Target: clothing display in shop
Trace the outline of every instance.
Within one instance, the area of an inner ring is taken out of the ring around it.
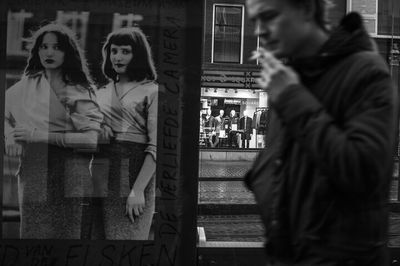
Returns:
[[[218,137],[215,130],[215,123],[216,119],[212,116],[208,114],[204,117],[204,130],[209,141],[207,146],[211,147],[215,147],[218,145],[219,141]]]
[[[225,130],[227,134],[227,131],[229,131],[230,124],[230,120],[229,117],[223,117],[222,122],[222,129],[226,129]]]
[[[215,117],[214,120],[214,125],[216,133],[219,134],[222,127],[223,122],[223,118],[219,115]]]
[[[257,134],[262,135],[266,135],[269,128],[270,116],[269,110],[266,106],[266,108],[257,108],[256,111],[253,116],[252,126],[256,129]]]
[[[222,110],[220,110],[220,112],[218,116],[214,117],[214,127],[217,134],[218,135],[219,135],[221,130],[225,130],[228,129],[228,118],[226,117],[224,117],[224,111]]]
[[[204,129],[206,132],[210,132],[214,130],[215,126],[215,118],[213,116],[209,115],[204,115],[206,116],[202,116],[203,125]]]
[[[216,132],[216,125],[219,129],[219,122],[216,119],[216,118],[211,115],[211,109],[207,109],[207,110],[206,114],[201,114],[200,119],[201,123],[200,132],[200,145],[203,146],[201,145],[208,147],[215,147],[218,145],[219,141],[218,135]]]
[[[238,142],[238,129],[239,119],[236,115],[236,111],[232,110],[228,119],[228,146],[231,147],[239,147]]]
[[[239,121],[239,129],[244,131],[243,132],[241,137],[242,143],[242,148],[244,148],[245,146],[245,140],[246,142],[247,146],[245,147],[249,148],[249,143],[251,139],[251,135],[253,131],[253,126],[252,128],[253,120],[253,119],[247,116],[243,116],[245,117],[241,117]]]

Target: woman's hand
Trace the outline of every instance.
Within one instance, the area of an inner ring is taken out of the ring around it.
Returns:
[[[33,127],[32,129],[20,126],[18,126],[14,128],[14,129],[11,133],[13,136],[15,141],[18,142],[28,142],[26,143],[32,142],[35,130]]]
[[[111,127],[105,124],[103,124],[102,127],[102,131],[99,136],[99,142],[102,143],[108,143],[110,139],[114,137],[114,134]]]
[[[23,152],[23,145],[19,143],[16,143],[15,140],[11,134],[6,138],[5,145],[5,152],[7,156],[14,157],[21,156]]]
[[[142,191],[135,191],[132,189],[127,199],[126,206],[126,214],[133,224],[134,222],[134,216],[138,216],[142,214],[144,210],[145,204],[144,192]]]
[[[11,133],[13,136],[15,141],[21,143],[49,143],[49,133],[35,128],[30,128],[18,126],[14,128],[14,129]]]

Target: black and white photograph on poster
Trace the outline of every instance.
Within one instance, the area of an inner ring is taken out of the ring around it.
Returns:
[[[17,183],[17,195],[4,195],[17,215],[14,222],[5,223],[3,238],[42,239],[97,239],[146,240],[151,239],[150,230],[155,209],[155,185],[157,133],[158,90],[157,75],[151,48],[146,36],[140,26],[142,14],[104,14],[104,21],[109,18],[110,33],[105,37],[98,34],[88,39],[91,24],[89,12],[56,10],[51,16],[22,10],[8,10],[8,21],[7,56],[15,55],[27,59],[21,75],[19,69],[14,69],[10,76],[5,97],[5,161],[11,162],[4,166],[11,177],[10,184]],[[84,52],[102,54],[101,58],[90,64],[101,66],[101,72],[107,81],[107,85],[98,85],[101,77],[93,78]]]
[[[195,228],[187,236],[193,240],[181,248],[183,222],[182,209],[187,208],[182,202],[180,173],[182,104],[185,87],[200,87],[200,45],[192,46],[191,54],[197,54],[199,58],[188,64],[186,43],[193,35],[200,40],[200,20],[187,21],[189,4],[182,1],[119,1],[118,5],[110,1],[54,2],[44,1],[9,1],[5,6],[6,19],[2,22],[6,29],[5,47],[4,96],[4,152],[3,157],[1,241],[1,265],[110,265],[165,265],[178,265],[180,253],[195,248]]]

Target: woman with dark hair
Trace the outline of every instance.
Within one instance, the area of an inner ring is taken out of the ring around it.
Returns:
[[[109,162],[107,196],[103,198],[103,217],[106,239],[127,239],[144,240],[148,239],[155,206],[155,181],[156,157],[157,122],[158,94],[158,85],[155,81],[157,77],[149,44],[143,33],[138,27],[132,28],[123,28],[109,34],[103,48],[103,73],[111,80],[106,86],[98,90],[97,97],[100,108],[104,115],[104,124],[103,137],[109,140],[109,144],[101,145],[100,152],[98,158],[107,158]]]
[[[20,237],[36,239],[81,239],[83,198],[91,192],[91,177],[89,169],[91,154],[97,146],[97,139],[103,117],[94,98],[84,56],[79,48],[73,32],[64,26],[52,23],[41,27],[32,37],[33,43],[25,70],[21,80],[7,90],[5,112],[5,153],[10,156],[20,156],[20,164],[18,173],[21,222],[20,223]]]

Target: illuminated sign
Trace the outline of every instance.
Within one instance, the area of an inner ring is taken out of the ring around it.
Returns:
[[[201,79],[201,87],[226,88],[251,89],[258,89],[260,88],[255,79],[259,76],[258,72],[233,71],[232,71],[204,70]]]

